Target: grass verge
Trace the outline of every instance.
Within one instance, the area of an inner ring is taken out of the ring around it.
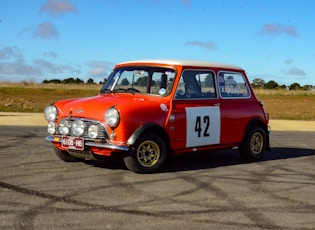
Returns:
[[[64,99],[82,97],[86,97],[96,95],[99,91],[102,85],[82,85],[38,84],[8,83],[0,83],[0,112],[43,112],[44,108],[55,101]],[[256,97],[265,103],[265,108],[270,115],[270,119],[306,120],[315,120],[315,92],[307,91],[268,90],[255,90]]]

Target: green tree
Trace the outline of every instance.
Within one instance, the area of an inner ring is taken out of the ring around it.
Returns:
[[[148,77],[146,75],[145,77],[141,77],[136,81],[136,85],[139,86],[146,86],[147,85],[147,81]]]
[[[278,85],[276,89],[287,89],[287,86],[285,85]]]
[[[47,80],[46,79],[42,81],[42,83],[47,84],[52,83],[57,84],[61,84],[61,80],[57,79]]]
[[[126,86],[130,84],[128,80],[126,79],[128,78],[124,78],[121,82],[121,85]]]
[[[289,90],[297,90],[301,88],[301,87],[299,83],[294,83],[289,86]]]
[[[67,84],[84,84],[84,81],[78,78],[74,79],[75,78],[67,78],[63,80],[62,83]]]
[[[305,85],[300,89],[307,91],[312,89],[312,85]]]
[[[275,89],[279,86],[278,85],[275,81],[272,80],[268,82],[264,85],[264,88],[269,89]]]
[[[253,88],[263,88],[265,84],[265,81],[260,78],[257,78],[253,80],[251,85],[252,85]]]
[[[213,75],[212,74],[208,74],[205,79],[205,87],[213,87],[214,86]]]
[[[90,78],[89,78],[86,83],[87,84],[94,84],[94,80]]]
[[[75,79],[74,81],[74,78],[67,78],[63,80],[62,81],[63,84],[67,84],[74,83]]]

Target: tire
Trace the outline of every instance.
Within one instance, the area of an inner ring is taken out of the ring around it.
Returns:
[[[70,155],[67,151],[61,150],[56,147],[54,147],[54,151],[58,158],[66,162],[77,162],[78,160],[78,159]]]
[[[266,137],[266,133],[264,129],[258,126],[251,128],[250,130],[245,137],[243,141],[239,147],[239,152],[241,157],[246,160],[257,160],[261,159],[264,155],[266,148],[267,139]]]
[[[139,138],[131,148],[127,156],[124,157],[124,162],[127,168],[133,172],[146,174],[153,173],[160,171],[164,165],[166,161],[167,157],[167,148],[163,139],[158,136],[154,134],[150,134],[146,135],[141,135]]]

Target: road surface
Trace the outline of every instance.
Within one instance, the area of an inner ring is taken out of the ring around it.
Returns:
[[[93,161],[66,163],[60,160],[54,155],[51,144],[44,141],[46,134],[46,128],[42,126],[0,126],[0,229],[315,229],[315,132],[301,132],[275,131],[271,136],[272,151],[260,162],[248,163],[240,160],[236,149],[208,154],[194,154],[173,159],[162,173],[150,175],[140,175],[128,171],[120,161],[99,162]]]

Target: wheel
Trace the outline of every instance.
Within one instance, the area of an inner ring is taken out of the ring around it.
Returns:
[[[263,128],[257,126],[257,127],[252,128],[248,133],[243,141],[239,147],[239,152],[241,157],[247,160],[257,160],[262,158],[266,149],[266,144],[267,140],[266,137],[266,133]]]
[[[157,172],[162,168],[166,161],[167,157],[167,148],[162,138],[154,134],[150,134],[146,135],[142,135],[131,148],[131,149],[127,156],[124,157],[124,161],[127,168],[132,171],[138,173],[153,173]]]
[[[61,150],[54,146],[54,151],[58,158],[66,162],[77,162],[78,160],[78,159],[70,155],[67,151]]]

